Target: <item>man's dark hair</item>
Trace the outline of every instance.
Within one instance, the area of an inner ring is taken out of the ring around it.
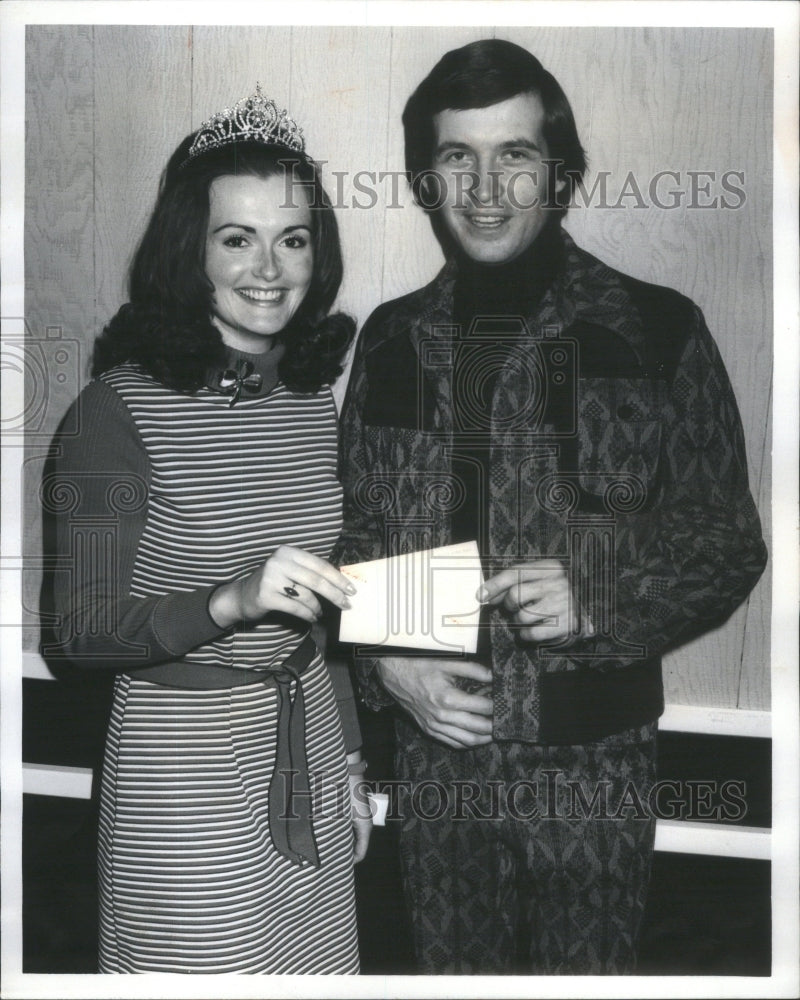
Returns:
[[[426,172],[431,170],[435,141],[434,116],[444,110],[459,110],[488,107],[523,93],[538,94],[544,109],[543,137],[547,143],[549,159],[555,162],[555,172],[550,181],[565,180],[565,185],[559,194],[552,187],[554,203],[559,206],[558,214],[565,214],[577,181],[582,178],[586,168],[586,156],[579,139],[571,107],[559,83],[529,51],[509,41],[497,39],[483,39],[446,53],[408,99],[402,118],[405,136],[405,163],[415,200],[425,208],[431,205],[421,191]]]
[[[333,209],[321,183],[316,165],[302,154],[283,147],[240,141],[187,159],[194,135],[187,136],[174,152],[163,175],[155,208],[133,259],[129,275],[129,301],[114,316],[95,343],[92,371],[94,376],[124,361],[136,362],[161,383],[183,392],[195,392],[205,384],[209,369],[225,366],[226,351],[220,332],[211,321],[213,287],[205,272],[205,251],[209,212],[209,193],[212,182],[222,176],[286,177],[286,199],[308,197],[312,221],[313,273],[308,292],[283,334],[286,348],[279,365],[279,375],[293,391],[315,391],[341,373],[341,361],[354,333],[354,322],[344,314],[328,315],[342,280],[342,262],[338,229]]]

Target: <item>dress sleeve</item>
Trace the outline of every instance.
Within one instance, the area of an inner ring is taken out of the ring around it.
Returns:
[[[107,384],[99,380],[88,385],[68,413],[55,439],[54,472],[43,484],[42,495],[45,512],[54,515],[56,527],[56,565],[54,580],[58,647],[55,655],[83,668],[126,670],[173,660],[225,633],[208,614],[208,601],[215,586],[145,597],[130,596],[131,583],[138,544],[146,523],[150,483],[150,463],[134,421],[120,396]]]

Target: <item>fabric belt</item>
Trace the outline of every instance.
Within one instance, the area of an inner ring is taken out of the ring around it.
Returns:
[[[277,687],[278,713],[275,763],[269,786],[269,825],[271,837],[278,852],[296,863],[309,862],[317,868],[320,863],[311,821],[312,808],[310,783],[305,744],[305,704],[301,676],[316,656],[317,648],[311,636],[306,636],[302,643],[280,664],[273,668],[241,668],[182,662],[166,664],[135,671],[135,676],[166,686],[185,689],[204,690],[224,689],[261,683]],[[294,698],[290,695],[293,680],[296,684]]]

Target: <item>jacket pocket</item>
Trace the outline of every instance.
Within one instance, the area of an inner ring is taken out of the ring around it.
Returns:
[[[644,490],[644,500],[651,498],[657,481],[662,440],[662,416],[667,394],[666,383],[648,378],[598,378],[579,380],[578,415],[577,468],[582,489],[591,494],[605,496],[613,482],[620,482],[638,492]]]

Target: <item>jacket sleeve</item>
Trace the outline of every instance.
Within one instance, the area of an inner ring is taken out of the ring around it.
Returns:
[[[44,510],[55,517],[56,533],[55,607],[59,621],[56,627],[57,650],[44,649],[45,655],[66,658],[79,667],[125,670],[172,660],[224,633],[208,614],[208,601],[214,586],[147,597],[131,597],[130,590],[137,547],[146,522],[150,483],[149,461],[132,417],[118,394],[104,382],[93,382],[84,390],[67,415],[56,440],[55,473],[42,484]]]
[[[365,357],[375,324],[374,316],[365,324],[357,344],[342,414],[340,440],[340,476],[343,488],[343,531],[334,553],[334,562],[339,565],[372,560],[384,555],[384,527],[380,515],[369,509],[360,491],[360,483],[370,470],[367,455],[363,415],[368,387],[368,379]],[[385,690],[376,675],[377,658],[360,655],[356,647],[354,658],[356,675],[363,702],[375,711],[394,702]]]
[[[699,309],[694,307],[693,323],[676,368],[662,422],[661,469],[655,502],[642,512],[616,512],[616,588],[603,598],[605,606],[591,608],[592,621],[612,622],[615,637],[644,647],[644,656],[654,657],[724,622],[749,593],[765,568],[767,555],[757,511],[749,489],[745,447],[738,408],[724,365]],[[618,644],[602,635],[590,642],[598,655],[597,665],[614,656]]]

